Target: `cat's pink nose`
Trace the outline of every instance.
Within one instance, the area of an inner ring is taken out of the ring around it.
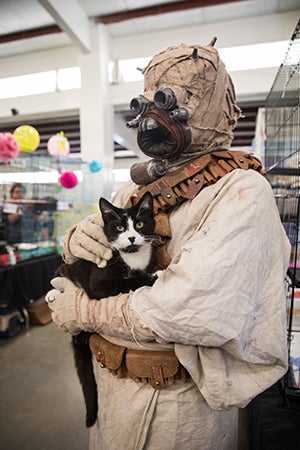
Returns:
[[[133,244],[135,240],[135,237],[129,237],[128,240]]]

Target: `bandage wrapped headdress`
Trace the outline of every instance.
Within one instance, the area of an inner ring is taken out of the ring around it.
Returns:
[[[187,155],[221,149],[229,149],[233,138],[233,131],[240,115],[240,111],[235,102],[235,94],[232,81],[212,42],[208,45],[190,45],[182,44],[170,47],[154,56],[147,66],[143,71],[144,77],[144,90],[143,95],[131,100],[131,109],[137,113],[137,118],[127,124],[138,127],[138,143],[141,149],[145,154],[158,160],[178,161]]]

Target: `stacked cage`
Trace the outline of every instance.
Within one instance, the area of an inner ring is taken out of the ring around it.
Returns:
[[[279,69],[271,90],[266,101],[266,133],[265,164],[268,178],[272,186],[279,210],[282,222],[291,243],[291,257],[286,279],[287,319],[288,326],[287,331],[289,354],[289,371],[282,381],[284,403],[287,408],[300,410],[300,241],[299,222],[300,200],[300,104],[300,21],[299,21],[291,39],[283,62]]]

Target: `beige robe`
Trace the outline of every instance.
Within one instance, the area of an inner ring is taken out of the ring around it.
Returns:
[[[155,332],[159,346],[168,343],[174,343],[175,352],[193,379],[187,384],[179,382],[158,392],[148,385],[138,384],[129,379],[118,379],[97,365],[99,400],[98,422],[91,431],[90,450],[107,450],[121,449],[132,450],[233,450],[244,447],[237,444],[238,409],[246,406],[254,397],[277,381],[287,370],[286,315],[284,280],[289,260],[290,246],[281,223],[271,189],[267,181],[257,172],[237,169],[198,194],[194,201],[187,201],[172,211],[170,217],[172,237],[167,249],[171,259],[169,267],[161,273],[153,286],[141,288],[129,295],[129,306],[140,323]],[[116,197],[114,203],[121,207],[136,190],[134,183],[127,183]],[[142,344],[132,342],[127,345],[142,348]]]

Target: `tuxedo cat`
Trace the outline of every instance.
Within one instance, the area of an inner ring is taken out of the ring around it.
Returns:
[[[59,267],[56,275],[67,277],[75,284],[84,289],[91,299],[99,299],[135,290],[140,287],[146,285],[151,286],[157,277],[152,274],[154,268],[153,253],[154,224],[153,199],[150,193],[146,192],[135,206],[125,209],[118,208],[103,198],[98,201],[104,224],[104,232],[113,250],[113,255],[104,268],[99,268],[94,263],[81,259],[72,264],[64,264]],[[72,336],[72,344],[76,369],[82,387],[86,408],[86,426],[90,427],[96,422],[98,408],[97,399],[97,387],[93,370],[92,356],[88,343],[91,333],[82,331],[78,335]]]

